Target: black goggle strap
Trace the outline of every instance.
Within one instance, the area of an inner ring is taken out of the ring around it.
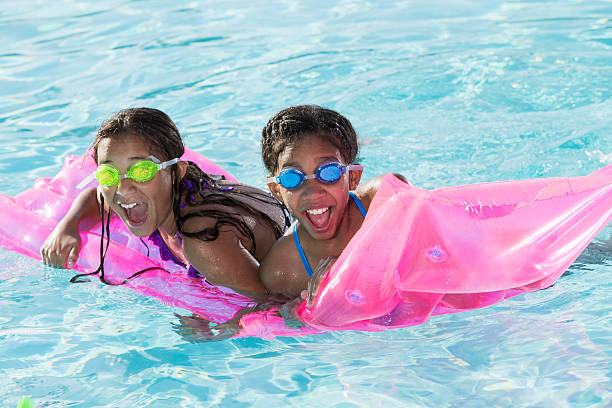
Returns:
[[[106,279],[104,275],[104,259],[110,244],[110,213],[108,216],[105,225],[104,220],[104,199],[102,195],[100,195],[101,203],[100,205],[101,209],[101,223],[102,227],[101,229],[100,252],[100,265],[95,271],[88,273],[77,274],[69,281],[72,283],[78,283],[89,282],[89,279],[79,279],[85,276],[89,276],[99,274],[100,281],[111,286],[117,286],[126,284],[129,280],[146,272],[153,270],[161,270],[170,273],[170,272],[160,267],[150,267],[135,273],[123,280],[123,282],[114,283]],[[104,236],[106,232],[106,247],[104,244]],[[146,250],[149,252],[148,245]]]
[[[89,282],[89,279],[79,279],[85,276],[89,276],[93,275],[100,274],[100,280],[104,283],[111,285],[113,285],[113,283],[107,281],[104,276],[104,260],[106,252],[110,243],[109,234],[110,236],[110,213],[107,218],[106,222],[106,226],[104,222],[104,199],[102,195],[100,195],[100,207],[101,227],[100,250],[100,264],[96,270],[92,272],[88,273],[77,274],[70,279],[70,283],[78,283]],[[104,246],[104,237],[106,231],[107,238],[106,249]]]
[[[104,226],[104,199],[102,195],[100,195],[101,201],[101,219],[103,228],[102,228],[100,248],[100,265],[98,268],[100,281],[108,285],[120,285],[125,284],[126,280],[121,283],[114,283],[107,280],[104,275],[104,264],[105,256],[108,250],[110,243],[110,220],[111,216],[110,211],[107,217],[106,223]],[[106,246],[104,246],[104,236],[106,232]]]
[[[142,243],[147,249],[147,257],[151,256],[150,255],[150,251],[148,246],[142,237],[139,237],[139,238]]]

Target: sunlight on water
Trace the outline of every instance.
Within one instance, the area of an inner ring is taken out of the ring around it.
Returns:
[[[384,5],[369,1],[179,2],[114,0],[106,2],[5,2],[0,17],[3,44],[0,51],[0,193],[13,195],[60,170],[65,155],[85,152],[102,120],[125,106],[150,106],[164,110],[176,121],[189,147],[207,155],[244,182],[264,187],[265,174],[260,158],[260,133],[268,118],[286,106],[312,102],[338,110],[351,120],[359,134],[366,179],[388,171],[403,173],[414,185],[430,188],[493,180],[583,175],[612,162],[611,112],[612,44],[611,3],[604,1],[561,2],[407,1]],[[341,332],[272,341],[251,338],[209,343],[191,343],[177,333],[175,310],[124,288],[112,288],[96,283],[69,285],[70,271],[53,270],[7,250],[0,249],[0,389],[6,406],[14,407],[21,396],[29,396],[40,407],[172,406],[273,407],[277,406],[376,407],[381,406],[438,407],[527,406],[607,407],[612,405],[611,307],[612,229],[609,225],[552,288],[520,296],[481,310],[437,317],[422,326],[379,333]]]

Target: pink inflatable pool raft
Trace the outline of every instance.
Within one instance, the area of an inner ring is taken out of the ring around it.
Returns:
[[[553,284],[612,217],[612,164],[586,176],[487,183],[431,190],[424,190],[402,182],[391,175],[386,176],[368,211],[364,224],[323,279],[318,294],[309,308],[305,302],[297,309],[299,317],[307,326],[298,329],[287,327],[276,309],[247,314],[240,319],[241,330],[235,337],[252,336],[271,338],[277,336],[295,336],[334,330],[362,330],[375,331],[421,324],[433,316],[485,307],[519,294],[545,288]],[[111,219],[111,243],[105,260],[105,275],[110,280],[120,281],[136,271],[151,267],[161,267],[170,272],[151,271],[130,280],[127,285],[138,293],[155,298],[167,305],[183,308],[213,322],[226,322],[240,310],[253,304],[251,300],[225,288],[208,285],[203,279],[189,277],[184,267],[162,259],[156,247],[146,246],[129,232],[117,217]],[[40,260],[39,251],[46,237],[65,213],[80,190],[75,187],[95,169],[95,162],[88,156],[68,156],[63,169],[53,178],[38,179],[33,187],[13,197],[0,194],[0,246]],[[82,250],[75,269],[82,272],[95,270],[99,262],[100,240],[100,223],[82,232]],[[196,162],[204,171],[234,180],[232,176],[214,163],[188,149],[183,159]]]

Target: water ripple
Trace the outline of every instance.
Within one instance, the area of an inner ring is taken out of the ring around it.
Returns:
[[[363,141],[360,154],[367,178],[393,170],[404,174],[416,185],[429,188],[484,181],[585,174],[612,162],[609,4],[596,1],[568,2],[395,2],[382,7],[371,1],[324,2],[320,1],[245,2],[180,4],[114,0],[103,3],[8,2],[0,13],[3,46],[0,57],[0,192],[14,194],[33,184],[35,178],[55,174],[66,154],[85,152],[101,122],[122,107],[144,105],[165,109],[176,121],[189,146],[203,152],[244,181],[264,187],[264,171],[260,157],[260,130],[272,114],[289,105],[314,102],[343,112],[353,123]],[[244,339],[188,344],[173,330],[174,310],[123,288],[108,288],[94,282],[82,285],[67,284],[70,272],[45,268],[38,263],[3,250],[0,259],[0,389],[11,407],[25,394],[42,406],[335,406],[546,406],[610,406],[610,362],[609,227],[552,288],[514,298],[483,310],[436,317],[422,326],[379,333],[338,332],[302,338]]]

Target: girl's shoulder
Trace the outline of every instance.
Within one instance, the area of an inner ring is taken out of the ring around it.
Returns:
[[[279,293],[291,296],[296,296],[308,285],[308,276],[302,264],[298,251],[296,250],[294,241],[291,233],[287,233],[276,241],[260,265],[259,272],[260,279],[266,288],[272,293]]]
[[[366,210],[369,208],[371,202],[379,188],[382,181],[385,175],[381,175],[358,185],[357,189],[354,191],[357,196]]]
[[[372,179],[360,184],[355,191],[355,193],[362,203],[367,210],[377,192],[383,180],[388,174],[383,174],[378,176],[377,176]],[[404,182],[408,183],[406,179],[403,175],[396,173],[391,173],[396,177]]]

